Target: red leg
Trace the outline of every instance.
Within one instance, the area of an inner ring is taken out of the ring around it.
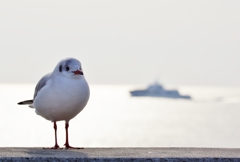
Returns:
[[[67,121],[65,125],[66,133],[66,143],[64,145],[66,149],[82,149],[84,148],[73,147],[69,145],[68,136],[68,129],[69,125]]]
[[[48,148],[43,148],[46,149],[61,149],[58,144],[57,141],[57,125],[55,121],[54,123],[55,137],[55,146]]]

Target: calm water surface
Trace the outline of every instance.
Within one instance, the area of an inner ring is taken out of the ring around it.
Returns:
[[[90,85],[91,91],[91,96],[87,107],[76,117],[70,121],[69,134],[70,132],[70,144],[74,146],[93,147],[240,147],[240,87],[192,87],[188,86],[182,87],[177,87],[181,94],[188,94],[192,96],[193,100],[153,98],[131,98],[128,92],[136,88],[144,88],[144,86],[92,85]],[[52,123],[35,114],[35,110],[24,106],[18,106],[17,102],[27,99],[31,99],[35,85],[22,85],[0,84],[0,91],[1,99],[0,126],[1,130],[0,139],[0,147],[38,147],[53,146],[54,142],[54,132]],[[58,122],[58,137],[59,145],[63,145],[65,141],[65,137],[64,122]]]

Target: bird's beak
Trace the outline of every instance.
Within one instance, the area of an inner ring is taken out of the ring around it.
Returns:
[[[75,70],[77,71],[73,71],[74,75],[83,75],[83,71],[79,70]]]

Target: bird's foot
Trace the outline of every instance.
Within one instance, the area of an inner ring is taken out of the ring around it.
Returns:
[[[56,144],[55,146],[51,147],[46,147],[42,149],[63,149]]]
[[[67,149],[82,149],[84,148],[77,147],[73,147],[68,144],[64,144],[66,150]]]

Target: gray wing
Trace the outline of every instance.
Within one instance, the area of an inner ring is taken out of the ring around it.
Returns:
[[[50,79],[50,75],[52,73],[47,74],[41,78],[39,82],[37,84],[35,88],[34,96],[34,100],[40,90],[45,86],[47,81]]]

